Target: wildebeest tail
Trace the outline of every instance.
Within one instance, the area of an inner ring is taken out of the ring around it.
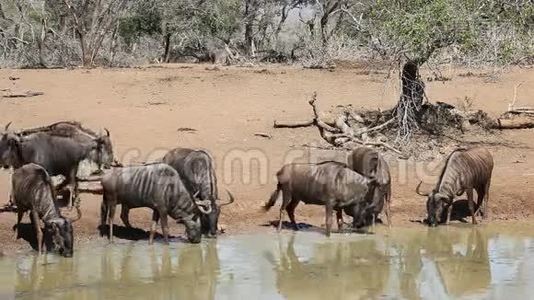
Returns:
[[[264,212],[265,211],[268,211],[276,202],[277,200],[282,187],[280,183],[278,183],[276,188],[272,193],[269,199],[265,204],[263,207]]]
[[[36,169],[43,182],[49,187],[51,193],[52,199],[56,199],[56,197],[55,188],[49,175],[47,171],[43,168],[38,168]]]

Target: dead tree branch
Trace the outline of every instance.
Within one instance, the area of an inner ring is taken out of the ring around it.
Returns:
[[[275,119],[273,127],[276,128],[294,128],[309,127],[314,125],[314,120],[305,121],[289,122],[280,122],[276,120]]]

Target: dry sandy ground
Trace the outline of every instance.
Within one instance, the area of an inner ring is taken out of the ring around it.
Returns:
[[[270,66],[265,68],[222,67],[214,70],[202,65],[171,65],[132,69],[18,70],[0,70],[0,89],[43,91],[45,95],[31,98],[0,99],[0,125],[12,120],[14,129],[43,125],[62,120],[77,120],[94,129],[106,127],[111,131],[117,158],[125,163],[156,160],[173,147],[198,147],[208,149],[215,158],[221,194],[224,188],[230,189],[237,198],[236,204],[225,207],[221,220],[229,233],[274,230],[262,225],[277,218],[278,205],[265,215],[259,210],[274,188],[274,175],[284,162],[298,159],[344,159],[345,153],[319,150],[301,146],[305,143],[323,145],[315,129],[272,129],[273,120],[300,120],[309,118],[311,113],[306,101],[314,90],[318,93],[319,108],[326,111],[339,104],[370,108],[388,108],[395,104],[398,92],[397,79],[387,80],[385,72],[358,68],[328,70],[305,70],[295,67]],[[517,130],[500,133],[493,140],[505,142],[487,145],[496,161],[491,190],[490,207],[493,219],[527,219],[534,211],[532,199],[534,174],[533,130]],[[473,99],[473,108],[481,108],[495,116],[506,110],[516,84],[524,82],[518,93],[517,104],[534,106],[534,70],[516,69],[508,70],[494,78],[481,70],[470,70],[474,76],[464,76],[468,71],[444,68],[444,75],[453,79],[445,82],[427,82],[427,93],[430,101],[442,101],[454,104],[466,97]],[[434,181],[442,156],[429,163],[416,163],[389,156],[394,181],[393,196],[394,225],[407,226],[425,215],[424,199],[413,192],[420,178],[424,180],[428,189]],[[83,194],[82,199],[83,218],[75,226],[75,233],[80,240],[98,237],[97,225],[99,218],[100,196]],[[23,239],[15,240],[11,228],[15,221],[15,214],[3,212],[0,216],[0,237],[3,253],[30,247]],[[297,210],[297,220],[320,226],[324,223],[324,210],[320,207],[301,206]],[[150,218],[148,211],[139,208],[131,213],[134,226],[147,229]],[[2,171],[0,175],[0,195],[8,195],[9,173]],[[170,230],[179,235],[183,229],[173,224]],[[272,139],[255,136],[257,132],[268,133]],[[180,131],[179,128],[195,128],[195,132]],[[8,77],[21,77],[13,81]]]

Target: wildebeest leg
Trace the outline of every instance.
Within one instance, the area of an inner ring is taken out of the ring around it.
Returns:
[[[338,229],[338,231],[342,231],[343,227],[343,221],[342,210],[343,209],[340,208],[336,209],[336,218]]]
[[[43,238],[43,234],[40,228],[39,221],[38,213],[36,210],[32,210],[31,212],[31,216],[36,234],[37,238],[37,245],[39,254],[42,254]]]
[[[451,204],[447,204],[445,208],[446,212],[446,225],[449,225],[452,213],[452,202]],[[442,216],[440,216],[440,221],[438,222],[441,222],[442,218]]]
[[[489,179],[485,186],[485,190],[484,195],[485,193],[485,199],[483,202],[483,206],[482,215],[483,219],[487,219],[489,215],[489,213],[487,209],[488,208],[489,196],[489,191],[490,187],[491,179]]]
[[[476,188],[477,196],[477,201],[475,209],[475,214],[483,216],[483,208],[485,196],[485,186],[481,186],[483,187],[478,187]]]
[[[283,200],[282,204],[280,208],[279,221],[278,227],[278,231],[281,231],[282,227],[283,212],[286,208],[291,200],[291,196],[284,188],[283,190]]]
[[[128,206],[123,203],[122,205],[121,203],[121,213],[120,217],[123,223],[127,228],[131,228],[132,227],[130,223],[129,222],[129,210]]]
[[[325,221],[326,225],[326,236],[329,237],[330,235],[332,223],[332,220],[333,208],[331,205],[327,204],[325,205],[326,219]]]
[[[79,204],[75,203],[78,199],[78,184],[76,176],[78,168],[76,167],[69,173],[67,178],[65,178],[64,182],[58,186],[57,190],[63,189],[63,187],[67,187],[67,188],[69,192],[69,198],[67,202],[68,206],[70,202],[70,209],[74,208],[74,206]]]
[[[103,226],[107,224],[108,216],[108,209],[109,211],[108,205],[106,199],[106,194],[104,191],[103,198],[101,205],[100,221],[100,225]]]
[[[149,244],[152,244],[153,242],[154,237],[156,229],[157,224],[159,219],[159,213],[155,208],[153,211],[152,220],[149,237]]]
[[[167,213],[163,210],[159,212],[159,213],[161,221],[161,225],[162,231],[164,238],[165,243],[167,244],[169,243],[168,236],[168,231],[169,227],[168,226],[168,222]]]
[[[296,222],[294,212],[299,202],[299,200],[292,199],[289,203],[286,208],[286,212],[287,212],[289,218],[294,230],[298,231],[298,226]]]
[[[389,190],[386,195],[385,198],[385,212],[388,224],[388,227],[391,228],[392,224],[391,217],[391,213],[390,209],[391,203],[391,190]]]
[[[108,207],[108,217],[109,235],[110,240],[113,244],[113,233],[114,221],[114,217],[116,206],[117,205],[113,204],[109,206]]]
[[[11,190],[9,190],[8,193],[8,200],[7,205],[9,206],[13,206],[14,204],[13,202]]]
[[[474,205],[475,205],[473,197],[473,189],[470,188],[466,190],[466,191],[468,198],[468,204],[469,208],[472,218],[472,224],[477,224]]]
[[[15,229],[14,227],[15,235],[15,239],[19,238],[18,237],[20,223],[24,214],[24,211],[20,210],[17,213],[17,223]]]
[[[76,177],[75,173],[73,177],[74,182],[73,183],[72,199],[72,205],[73,207],[78,206],[80,205],[79,198],[79,189],[78,182],[76,178]]]

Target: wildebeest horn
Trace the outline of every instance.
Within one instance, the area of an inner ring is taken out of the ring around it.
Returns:
[[[79,207],[75,207],[77,212],[77,216],[76,218],[70,219],[71,223],[75,223],[77,221],[81,219],[82,215],[82,213]]]
[[[8,122],[10,123],[7,123],[4,130],[7,131],[9,127],[12,123],[12,121]]]
[[[225,189],[228,195],[229,199],[229,201],[225,203],[219,205],[219,206],[223,206],[228,205],[234,202],[235,200],[234,196],[232,194],[229,190]]]
[[[212,210],[211,204],[210,200],[197,200],[195,202],[199,210],[204,214],[210,214]],[[205,208],[206,207],[208,208]]]
[[[106,128],[104,128],[104,129],[106,133],[107,137],[110,137],[110,133],[108,129]]]
[[[429,193],[421,193],[420,191],[420,187],[422,183],[422,182],[421,180],[416,189],[416,193],[419,195],[424,196],[429,196]]]

